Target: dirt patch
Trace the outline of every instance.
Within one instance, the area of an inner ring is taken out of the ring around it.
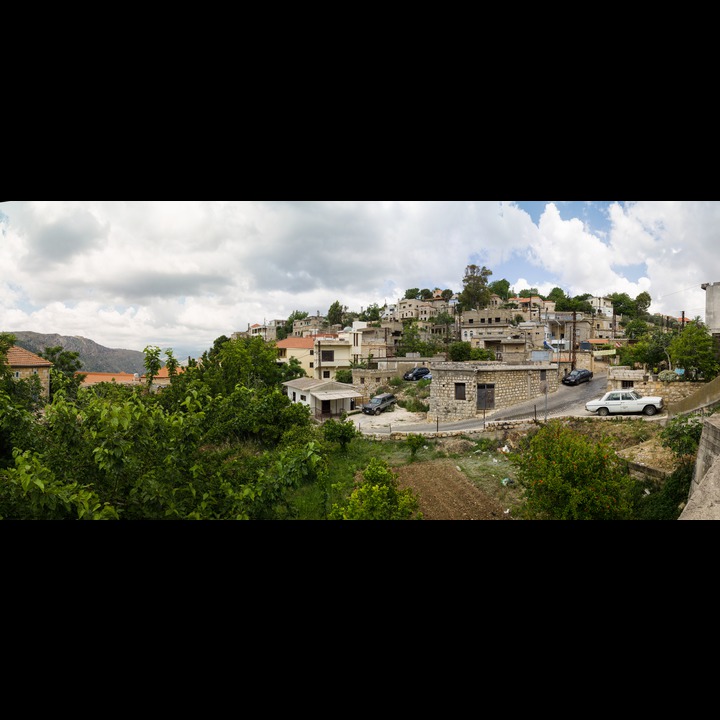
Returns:
[[[677,458],[670,449],[663,447],[657,439],[653,439],[617,452],[619,456],[624,458],[629,461],[641,464],[656,469],[672,472],[678,468],[679,462]]]
[[[401,488],[411,488],[419,498],[419,508],[425,520],[510,520],[514,519],[501,503],[478,488],[460,471],[452,460],[437,460],[425,462],[415,462],[392,470],[398,475],[398,483]]]

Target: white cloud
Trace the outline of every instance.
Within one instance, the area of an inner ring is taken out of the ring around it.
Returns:
[[[653,299],[651,311],[704,316],[705,295],[699,284],[720,280],[716,235],[720,213],[719,202],[548,203],[537,224],[513,201],[379,201],[297,202],[201,201],[12,201],[1,205],[0,268],[0,331],[27,330],[85,336],[108,346],[142,350],[148,344],[193,349],[198,355],[220,335],[246,329],[248,324],[287,317],[293,310],[324,314],[335,299],[355,311],[374,303],[395,302],[409,287],[461,289],[466,265],[473,263],[492,269],[491,281],[506,278],[517,291],[533,286],[546,295],[556,285],[572,295],[649,292]],[[593,211],[607,212],[607,227],[593,225]],[[575,219],[567,214],[577,208]]]

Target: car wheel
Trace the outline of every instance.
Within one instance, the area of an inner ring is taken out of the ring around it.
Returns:
[[[381,411],[379,408],[375,410],[375,416],[380,415]]]
[[[657,411],[656,407],[652,405],[647,405],[649,406],[645,406],[644,411],[643,411],[645,415],[650,416],[654,415]]]
[[[608,415],[609,411],[607,407],[602,407],[598,409],[597,414],[604,417]]]

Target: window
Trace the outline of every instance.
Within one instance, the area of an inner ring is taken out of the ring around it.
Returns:
[[[312,356],[314,355],[314,351],[315,350],[311,349],[309,354]]]
[[[360,380],[360,384],[363,385],[365,384],[365,377],[361,377]]]
[[[547,371],[545,370],[540,370],[540,381],[544,382],[547,378],[546,377]]]
[[[634,381],[630,380],[622,380],[621,388],[626,389],[630,389],[634,387]]]
[[[500,323],[501,322],[501,318],[500,317],[496,317],[495,320],[496,323]]]
[[[334,351],[332,350],[322,350],[321,353],[321,357],[322,361],[326,362],[333,362],[334,360]]]
[[[34,375],[37,375],[38,373],[38,369],[33,369],[33,371],[32,371]]]
[[[310,368],[314,368],[314,362],[310,362],[309,365]]]
[[[306,395],[302,395],[301,393],[300,398],[301,401],[306,401]]]
[[[468,324],[473,324],[474,322],[475,321],[471,318],[469,319],[468,320]]]
[[[14,376],[16,379],[19,378],[20,378],[20,373],[19,371],[15,371]]]
[[[455,400],[466,400],[466,383],[455,383]]]
[[[296,401],[296,393],[297,392],[293,391],[292,396],[293,401]]]
[[[326,370],[324,371],[323,372],[323,378],[330,378],[330,371]]]

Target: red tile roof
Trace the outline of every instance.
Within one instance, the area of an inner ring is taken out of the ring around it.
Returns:
[[[277,342],[275,347],[282,348],[297,348],[310,349],[314,347],[315,337],[310,336],[308,337],[291,337]]]
[[[8,350],[7,357],[7,364],[11,367],[52,367],[53,363],[29,351],[17,346],[13,346]]]
[[[122,372],[115,373],[109,372],[97,372],[87,373],[79,372],[78,375],[86,375],[81,385],[92,385],[104,382],[115,382],[119,384],[130,384],[140,381],[136,380],[134,374]]]

